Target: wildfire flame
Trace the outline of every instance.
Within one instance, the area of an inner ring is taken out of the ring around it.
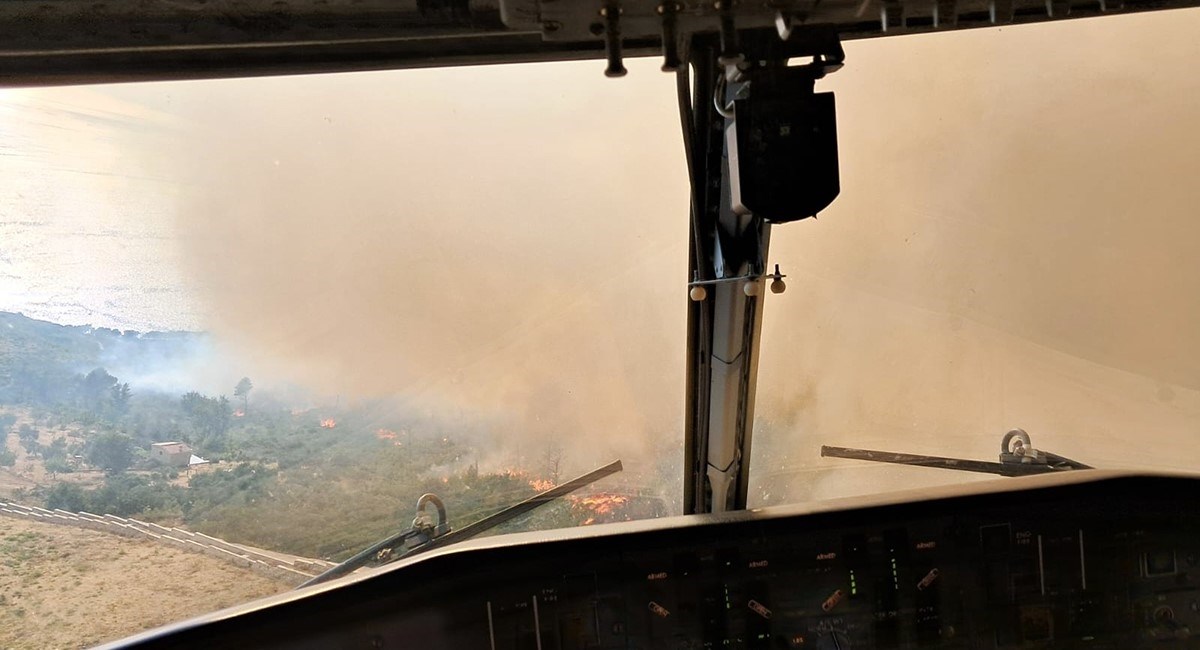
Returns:
[[[587,509],[598,515],[605,515],[610,514],[628,502],[629,498],[628,496],[609,493],[599,493],[594,495],[575,497],[571,498],[573,506],[583,509]]]
[[[573,510],[588,512],[590,516],[582,522],[582,525],[591,525],[602,519],[608,521],[615,521],[621,508],[629,502],[629,496],[615,493],[602,492],[584,496],[569,496],[568,499]],[[627,521],[630,517],[626,514],[623,518]]]
[[[233,417],[237,418],[241,418],[245,416],[245,413],[243,409],[238,409],[233,412]]]
[[[597,492],[586,495],[567,495],[566,499],[577,516],[582,517],[581,525],[587,525],[630,520],[634,514],[625,509],[633,499],[630,495],[611,492]],[[501,471],[501,475],[511,478],[523,479],[532,488],[538,492],[544,492],[557,486],[554,480],[533,477],[527,470],[509,468]]]
[[[336,420],[332,418],[327,418],[320,421],[320,427],[328,429],[334,429],[337,425]]]
[[[383,440],[395,440],[397,437],[397,433],[391,430],[382,428],[377,430],[375,434],[378,439]]]

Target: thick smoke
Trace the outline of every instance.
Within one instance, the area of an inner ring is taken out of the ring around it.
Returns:
[[[201,188],[179,209],[190,262],[204,285],[216,336],[236,342],[249,364],[268,366],[277,377],[301,378],[332,395],[394,395],[407,410],[433,418],[504,422],[491,446],[530,455],[559,435],[567,447],[575,471],[621,456],[635,465],[678,436],[682,397],[682,349],[687,191],[670,79],[641,64],[627,82],[607,83],[592,65],[465,69],[250,81],[182,89],[205,94],[208,113],[196,112],[203,136],[190,143],[195,160],[186,172]]]
[[[817,457],[820,443],[989,458],[1006,428],[1026,427],[1037,445],[1102,466],[1195,466],[1200,394],[1200,264],[1194,250],[1200,231],[1192,206],[1200,204],[1200,79],[1194,74],[1200,11],[848,43],[848,66],[820,85],[838,91],[844,196],[819,220],[777,229],[772,257],[790,274],[790,290],[767,304],[754,467],[758,502],[797,500],[969,478],[931,470],[865,467]],[[680,436],[687,192],[671,80],[641,61],[624,80],[603,80],[597,63],[387,73],[178,85],[171,94],[190,127],[178,150],[192,189],[178,207],[190,269],[203,283],[215,334],[236,343],[246,361],[340,394],[393,395],[428,416],[509,423],[495,446],[536,445],[558,434],[583,466],[617,455],[643,459]]]
[[[776,231],[773,254],[792,275],[791,291],[768,307],[759,396],[765,422],[755,460],[766,502],[874,491],[969,478],[959,473],[907,468],[855,467],[845,460],[813,461],[821,443],[994,460],[1001,434],[1013,426],[1028,429],[1035,445],[1102,467],[1195,467],[1200,454],[1200,259],[1195,252],[1200,233],[1195,207],[1200,201],[1200,81],[1192,70],[1200,12],[1188,11],[857,43],[847,46],[848,66],[827,81],[838,92],[844,176],[842,197],[821,220]]]

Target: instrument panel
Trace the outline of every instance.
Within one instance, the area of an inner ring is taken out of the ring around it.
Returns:
[[[1200,648],[1200,480],[1080,471],[1071,475],[1002,480],[959,494],[947,493],[909,502],[894,494],[888,503],[811,511],[778,510],[692,517],[482,540],[384,569],[147,634],[114,647],[473,648],[484,650],[598,650],[942,648]]]

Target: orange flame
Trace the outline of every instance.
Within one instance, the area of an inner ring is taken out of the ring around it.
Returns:
[[[621,518],[628,520],[630,516],[619,517],[621,509],[629,502],[630,497],[626,495],[603,492],[585,496],[568,496],[573,510],[586,512],[590,515],[583,521],[581,525],[590,525],[596,523],[600,520],[613,521]]]
[[[332,418],[328,418],[320,420],[320,426],[323,428],[332,429],[337,426],[336,420]]]
[[[243,409],[238,409],[233,412],[233,417],[237,418],[241,418],[245,416],[245,413]]]
[[[397,433],[391,430],[382,428],[377,430],[375,434],[378,439],[383,440],[395,440],[397,437]]]
[[[543,492],[551,489],[555,487],[555,483],[551,480],[539,479],[532,479],[528,481],[530,486],[538,492]]]
[[[599,493],[593,495],[577,497],[572,498],[573,505],[579,508],[589,510],[596,514],[601,515],[609,514],[627,503],[629,499],[628,496],[609,493]]]

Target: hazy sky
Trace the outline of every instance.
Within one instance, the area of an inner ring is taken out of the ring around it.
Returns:
[[[0,92],[0,307],[71,322],[212,329],[251,367],[341,393],[398,393],[433,413],[501,414],[523,432],[578,434],[601,449],[636,455],[654,442],[678,439],[681,424],[687,194],[672,80],[650,60],[633,62],[626,79],[604,79],[602,62]],[[819,444],[841,444],[989,458],[1004,430],[1023,425],[1038,445],[1094,464],[1193,467],[1200,454],[1200,220],[1200,75],[1200,11],[1175,12],[847,43],[847,66],[820,85],[838,92],[843,194],[820,219],[775,229],[771,258],[790,276],[788,293],[767,298],[755,467],[767,479],[756,499],[806,498],[948,479],[929,470],[864,468],[797,484],[796,473],[850,465],[815,458]]]

